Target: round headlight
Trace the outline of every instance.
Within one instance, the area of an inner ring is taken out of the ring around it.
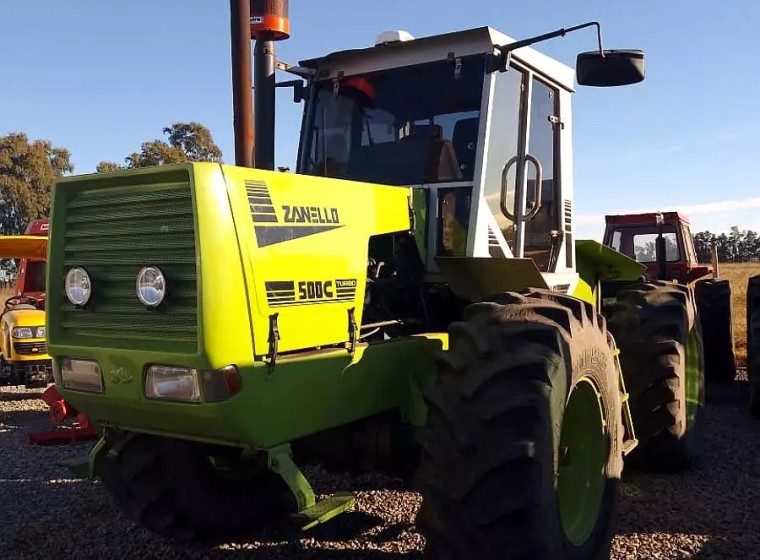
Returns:
[[[85,269],[76,267],[69,270],[65,278],[65,292],[68,299],[73,305],[82,306],[88,302],[91,296],[92,287],[90,278]]]
[[[152,307],[157,307],[163,302],[166,295],[166,282],[165,277],[161,270],[156,267],[150,266],[141,269],[137,276],[136,285],[136,291],[138,298],[145,306]]]

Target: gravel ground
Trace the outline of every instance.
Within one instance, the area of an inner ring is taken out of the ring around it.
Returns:
[[[420,501],[417,495],[377,476],[355,477],[327,475],[316,470],[309,473],[319,494],[340,489],[356,489],[358,498],[354,510],[302,536],[283,526],[253,533],[232,543],[186,546],[170,545],[129,522],[112,508],[97,482],[73,480],[58,461],[86,452],[91,443],[40,448],[26,443],[28,431],[49,428],[46,407],[39,398],[40,392],[6,388],[0,390],[0,551],[0,558],[6,560],[60,557],[76,559],[167,558],[345,559],[360,558],[371,560],[419,559],[423,539],[414,529],[413,518]],[[732,387],[709,387],[705,421],[705,457],[691,473],[673,476],[652,476],[625,471],[618,529],[611,559],[757,559],[760,542],[760,425],[751,421],[747,409],[746,383],[740,380]]]

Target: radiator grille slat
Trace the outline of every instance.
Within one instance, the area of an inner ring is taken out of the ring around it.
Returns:
[[[60,313],[61,334],[79,341],[107,339],[109,346],[136,349],[154,349],[157,344],[179,344],[188,351],[196,347],[198,335],[197,312],[197,261],[192,194],[189,182],[159,183],[74,191],[68,199],[66,211],[63,261],[64,272],[77,265],[87,269],[93,284],[92,308],[76,309],[64,296]],[[138,271],[145,265],[159,266],[166,276],[168,283],[168,304],[159,311],[146,309],[136,297],[135,282]]]

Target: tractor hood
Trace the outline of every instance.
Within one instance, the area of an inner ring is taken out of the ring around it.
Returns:
[[[40,327],[45,326],[45,312],[37,309],[17,309],[7,312],[2,315],[3,322],[7,322],[11,328],[18,327]]]
[[[19,258],[42,259],[46,259],[47,253],[47,246],[48,238],[39,236],[0,236],[0,259],[14,259]]]

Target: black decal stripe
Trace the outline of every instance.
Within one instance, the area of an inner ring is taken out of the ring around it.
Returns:
[[[315,300],[294,302],[290,303],[270,303],[270,307],[298,306],[309,305],[325,304],[338,303],[350,303],[354,301],[354,298],[334,298],[336,299]]]
[[[252,213],[275,214],[275,208],[271,205],[258,205],[250,204],[250,208]]]
[[[267,197],[259,196],[249,196],[248,198],[249,204],[254,205],[254,204],[273,205],[271,198]]]
[[[277,223],[277,216],[272,214],[256,214],[252,216],[254,223]]]
[[[265,286],[266,290],[290,290],[295,291],[295,281],[266,281]]]
[[[339,225],[313,226],[261,226],[255,225],[255,231],[259,247],[264,247],[333,230],[345,226]],[[263,219],[265,215],[254,219],[255,222],[262,222],[273,221]]]

